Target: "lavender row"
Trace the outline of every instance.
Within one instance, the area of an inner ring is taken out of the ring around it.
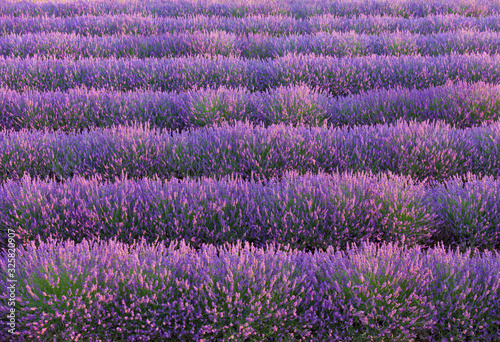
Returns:
[[[192,16],[184,18],[162,18],[135,16],[118,15],[97,17],[89,16],[64,18],[42,17],[23,17],[19,18],[9,17],[0,17],[0,35],[23,34],[35,34],[55,32],[88,36],[129,35],[147,36],[171,33],[186,33],[200,31],[223,31],[234,34],[245,35],[252,33],[264,33],[274,36],[296,34],[314,34],[320,32],[353,32],[361,34],[381,34],[403,32],[426,35],[461,30],[484,31],[500,32],[500,16],[496,15],[476,18],[453,15],[439,15],[420,18],[407,18],[380,16],[363,16],[355,18],[336,17],[331,15],[314,16],[307,19],[300,19],[279,15],[275,16],[263,15],[240,18],[233,18],[202,16]]]
[[[49,237],[78,241],[89,238],[117,239],[130,244],[137,239],[170,241],[183,239],[196,246],[205,243],[218,245],[243,239],[261,247],[267,242],[273,241],[307,250],[324,249],[330,246],[343,248],[348,244],[364,241],[381,242],[403,241],[407,245],[430,245],[438,241],[452,247],[489,249],[500,248],[500,181],[488,176],[482,179],[470,174],[460,177],[456,176],[445,183],[430,187],[414,181],[411,177],[392,174],[349,173],[308,175],[301,176],[287,172],[282,179],[244,181],[233,176],[218,180],[207,178],[164,181],[147,179],[132,181],[121,178],[111,182],[101,182],[96,178],[88,180],[78,177],[60,183],[53,180],[44,181],[27,177],[18,182],[9,181],[0,187],[0,225],[15,230],[18,243],[24,245],[39,238],[45,240]]]
[[[337,16],[386,15],[408,17],[422,17],[434,14],[459,14],[465,16],[483,16],[500,12],[500,1],[494,0],[456,1],[429,0],[388,2],[378,1],[341,1],[337,0],[321,1],[301,1],[300,4],[293,1],[267,1],[238,2],[222,3],[214,1],[203,4],[193,1],[158,1],[138,2],[72,1],[63,3],[46,1],[42,2],[12,2],[2,1],[0,5],[0,15],[11,16],[71,17],[85,15],[128,14],[154,15],[158,17],[171,16],[185,16],[195,14],[200,14],[214,16],[238,17],[259,14],[285,14],[296,17],[303,17],[325,13],[329,13]]]
[[[410,248],[389,244],[376,245],[367,242],[342,252],[330,248],[327,252],[313,254],[271,246],[266,250],[239,244],[222,247],[204,246],[197,251],[181,243],[150,245],[142,241],[131,247],[115,242],[87,241],[77,244],[52,240],[37,247],[33,245],[16,253],[20,264],[16,270],[18,283],[13,286],[4,273],[0,280],[4,293],[0,311],[4,318],[10,313],[6,303],[10,288],[17,289],[20,298],[16,314],[17,332],[14,340],[7,333],[7,324],[2,320],[1,336],[11,341],[74,340],[83,335],[90,340],[109,341],[228,341],[232,340],[289,341],[359,341],[359,335],[365,340],[418,341],[494,341],[500,339],[500,259],[498,253],[488,252],[482,255],[447,251],[441,246],[424,251],[418,247]],[[0,260],[3,269],[7,269],[7,257]]]
[[[37,56],[52,57],[61,59],[102,58],[165,58],[202,55],[218,55],[261,59],[281,57],[291,53],[298,54],[314,54],[337,57],[349,57],[373,55],[411,55],[436,56],[453,53],[462,54],[482,53],[495,54],[500,53],[500,34],[495,32],[482,32],[460,31],[427,36],[404,33],[389,34],[381,36],[375,35],[361,35],[354,33],[318,33],[314,35],[294,35],[283,37],[276,37],[265,34],[251,34],[247,36],[240,36],[222,31],[216,31],[207,33],[201,32],[167,34],[147,37],[131,36],[88,37],[72,34],[62,34],[58,33],[15,35],[0,37],[0,56],[25,58]]]
[[[387,124],[338,128],[273,125],[268,128],[240,122],[178,133],[164,132],[141,125],[128,127],[122,126],[74,134],[23,131],[19,132],[0,131],[0,180],[19,179],[26,173],[32,176],[52,176],[63,179],[78,175],[88,178],[98,174],[105,179],[113,179],[123,173],[134,179],[157,176],[161,178],[217,177],[231,174],[247,178],[254,174],[269,178],[282,176],[286,170],[295,170],[301,173],[323,171],[329,173],[335,171],[390,171],[411,176],[419,180],[440,181],[468,171],[478,174],[500,176],[500,120],[488,126],[465,129],[455,129],[441,122],[410,122],[398,121],[394,124]]]
[[[385,123],[393,123],[400,119],[408,121],[440,120],[459,128],[464,128],[490,124],[500,119],[500,86],[480,82],[469,85],[464,83],[451,84],[418,90],[402,88],[372,91],[336,99],[323,92],[318,92],[306,86],[294,86],[280,87],[264,92],[250,92],[243,88],[230,89],[226,88],[208,89],[179,93],[102,91],[82,89],[71,89],[67,92],[28,92],[22,93],[0,88],[0,127],[7,130],[59,130],[69,132],[81,132],[85,129],[123,125],[133,122],[149,123],[153,127],[169,130],[185,130],[238,121],[246,121],[267,126],[280,123],[292,125],[319,126],[367,125]]]
[[[230,57],[183,57],[168,59],[89,59],[75,60],[0,58],[0,87],[19,91],[34,90],[44,91],[55,90],[66,90],[80,87],[124,91],[133,90],[186,91],[194,88],[245,87],[251,91],[262,91],[272,88],[303,83],[315,89],[328,91],[332,96],[342,96],[373,89],[403,87],[420,89],[444,84],[448,81],[455,81],[496,83],[500,82],[500,55],[477,54],[473,55],[453,55],[433,57],[409,56],[396,57],[392,56],[373,56],[350,58],[339,58],[311,55],[290,55],[270,60],[241,59]]]

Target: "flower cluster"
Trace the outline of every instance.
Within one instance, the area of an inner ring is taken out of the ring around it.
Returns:
[[[170,33],[145,37],[132,35],[122,36],[88,37],[75,34],[49,33],[0,36],[0,55],[7,57],[20,57],[24,58],[37,56],[52,57],[63,59],[100,58],[165,58],[202,55],[219,55],[261,59],[281,57],[291,53],[298,54],[313,54],[337,57],[347,57],[376,55],[421,55],[436,56],[453,53],[467,54],[480,53],[496,54],[500,52],[500,33],[494,32],[457,31],[437,34],[432,36],[407,33],[391,33],[381,36],[352,33],[328,33],[322,32],[311,35],[299,35],[295,34],[283,37],[277,37],[259,33],[242,36],[222,31],[202,32],[197,31],[192,33]]]
[[[17,333],[17,341],[76,340],[82,337],[94,341],[241,341],[245,340],[348,341],[371,340],[392,341],[433,340],[446,341],[457,340],[494,341],[500,337],[499,287],[500,259],[498,253],[486,252],[482,254],[460,253],[445,250],[442,246],[424,251],[419,247],[408,248],[392,244],[363,243],[341,252],[330,247],[326,252],[308,253],[284,247],[269,245],[264,249],[241,243],[219,247],[203,245],[198,251],[181,243],[151,245],[142,241],[130,246],[114,241],[85,240],[79,244],[68,241],[51,240],[36,247],[34,243],[19,251],[19,257],[25,264],[20,270],[21,329]],[[1,323],[0,339],[11,340]],[[3,316],[8,308],[0,303],[0,312]],[[6,286],[4,278],[0,276],[0,286]],[[0,258],[2,269],[6,258]]]
[[[424,17],[408,17],[377,15],[362,15],[358,17],[347,17],[328,14],[317,15],[306,18],[298,18],[280,14],[275,15],[265,14],[238,17],[233,17],[202,15],[190,15],[179,17],[165,17],[134,15],[114,15],[63,17],[0,17],[0,36],[49,33],[57,33],[76,34],[82,36],[137,35],[141,37],[171,33],[186,33],[200,31],[220,31],[241,35],[247,35],[251,33],[265,33],[271,36],[278,36],[294,34],[313,34],[323,32],[329,33],[344,32],[378,35],[403,32],[417,34],[434,34],[460,30],[479,31],[493,31],[497,33],[500,29],[499,14],[476,17],[465,17],[454,14],[433,15]]]
[[[212,16],[240,17],[258,14],[269,14],[274,15],[285,14],[297,17],[302,17],[325,13],[329,13],[336,16],[387,15],[406,17],[419,17],[437,14],[458,14],[466,17],[481,16],[500,13],[500,0],[477,0],[473,2],[466,0],[397,0],[389,2],[382,0],[365,1],[353,0],[310,0],[298,2],[291,0],[254,0],[249,2],[209,0],[202,3],[195,0],[174,0],[166,2],[161,0],[152,0],[143,2],[127,1],[72,1],[64,2],[45,0],[32,2],[22,1],[4,2],[0,8],[0,15],[18,17],[22,16],[43,17],[69,17],[87,15],[97,16],[109,14],[133,14],[152,15],[160,17],[181,17],[194,14],[200,14]]]
[[[158,129],[181,131],[219,124],[245,121],[266,126],[278,124],[313,126],[349,126],[394,123],[398,120],[435,121],[439,120],[458,128],[465,128],[489,124],[500,119],[500,85],[481,82],[470,84],[460,82],[422,89],[395,88],[374,90],[344,97],[335,98],[328,94],[303,85],[280,87],[263,92],[250,92],[244,88],[230,88],[205,89],[176,93],[139,91],[127,92],[81,89],[72,89],[65,92],[57,91],[41,92],[37,91],[19,92],[0,88],[0,127],[7,130],[58,130],[68,132],[80,132],[98,127],[110,127],[114,125],[125,125],[132,122],[147,123]]]
[[[128,243],[144,236],[150,243],[157,239],[168,241],[183,239],[197,245],[203,243],[222,244],[244,239],[260,246],[269,240],[289,244],[302,249],[325,248],[329,246],[344,247],[349,243],[367,240],[376,242],[405,241],[406,245],[431,245],[435,240],[444,241],[451,246],[486,248],[500,248],[500,181],[488,176],[482,179],[470,174],[463,177],[455,177],[436,187],[428,187],[407,177],[390,174],[348,173],[338,174],[300,175],[287,173],[282,179],[246,181],[228,176],[218,181],[211,178],[164,181],[148,179],[134,180],[120,179],[108,182],[77,177],[62,183],[25,178],[20,182],[9,182],[0,186],[0,224],[9,227],[26,227],[17,231],[20,241],[26,244],[39,236],[45,239],[49,236],[77,241],[87,237],[116,238]]]
[[[340,58],[312,55],[293,55],[267,60],[244,59],[233,57],[182,57],[167,59],[85,59],[77,60],[0,58],[0,86],[19,91],[35,90],[44,91],[57,90],[66,91],[73,88],[81,87],[110,90],[128,91],[133,90],[170,91],[185,91],[200,88],[217,88],[223,86],[234,88],[243,86],[252,91],[263,91],[281,86],[302,84],[329,92],[333,96],[343,96],[373,89],[387,89],[397,87],[416,88],[418,89],[442,85],[450,81],[498,83],[500,79],[500,55],[477,54],[465,55],[452,54],[438,57],[406,56],[380,56],[376,55],[352,58]]]

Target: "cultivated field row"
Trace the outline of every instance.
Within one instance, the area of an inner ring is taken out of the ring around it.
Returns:
[[[435,57],[409,56],[372,56],[349,58],[340,58],[312,55],[289,55],[275,59],[261,60],[218,56],[214,57],[182,57],[167,59],[97,59],[65,60],[36,58],[26,59],[0,57],[0,87],[19,91],[36,90],[40,91],[59,90],[65,91],[74,88],[83,87],[115,91],[143,90],[172,91],[180,92],[199,88],[238,87],[245,87],[251,91],[263,91],[281,86],[304,84],[316,89],[327,91],[333,96],[343,96],[373,89],[403,87],[419,89],[442,85],[449,81],[498,83],[500,79],[500,55],[477,54],[465,55],[453,54]]]
[[[242,36],[221,31],[211,32],[174,33],[144,37],[136,36],[121,36],[87,37],[74,34],[49,33],[37,34],[15,35],[0,37],[0,56],[28,58],[34,56],[47,58],[68,59],[101,58],[165,58],[202,55],[217,55],[259,59],[282,57],[288,54],[312,54],[339,57],[349,57],[373,55],[416,56],[437,56],[447,54],[470,54],[479,53],[496,54],[500,53],[500,33],[492,32],[456,31],[431,35],[423,35],[407,33],[392,33],[381,36],[351,33],[327,33],[321,32],[314,35],[293,35],[282,37],[276,37],[265,34],[253,34]]]
[[[56,32],[89,36],[128,35],[147,36],[171,33],[186,33],[200,31],[221,31],[241,35],[247,35],[253,33],[267,34],[271,36],[279,36],[295,34],[302,34],[354,32],[360,34],[372,34],[381,35],[389,33],[402,32],[417,34],[435,34],[460,30],[500,32],[500,15],[496,14],[491,16],[479,17],[465,17],[454,14],[448,15],[439,15],[420,18],[410,18],[379,16],[363,16],[356,18],[337,17],[330,15],[313,16],[307,19],[299,19],[287,16],[276,16],[262,15],[239,18],[229,17],[191,16],[184,18],[160,18],[122,15],[112,16],[89,16],[62,18],[50,17],[0,17],[0,36]]]
[[[493,123],[500,118],[500,86],[481,82],[470,84],[460,83],[448,83],[442,86],[420,89],[399,88],[374,90],[350,96],[335,98],[324,92],[318,92],[306,86],[292,86],[280,87],[263,92],[251,92],[243,88],[230,89],[226,88],[206,89],[177,93],[153,92],[121,92],[101,90],[71,89],[66,92],[57,91],[41,92],[18,92],[7,89],[0,89],[0,128],[7,130],[58,130],[68,132],[81,132],[85,129],[137,123],[147,123],[158,129],[181,131],[219,124],[246,121],[267,126],[274,124],[317,126],[369,125],[395,122],[399,120],[433,121],[440,120],[459,129]]]
[[[142,2],[130,1],[113,2],[109,1],[43,1],[29,2],[14,0],[14,1],[0,1],[0,15],[10,16],[51,17],[70,17],[86,15],[133,14],[162,17],[181,17],[196,14],[215,16],[240,17],[259,14],[274,15],[287,15],[300,18],[327,13],[337,16],[382,15],[388,15],[404,17],[423,17],[435,14],[457,14],[465,16],[482,16],[500,13],[500,0],[477,0],[473,2],[466,0],[445,1],[441,0],[404,0],[392,1],[324,0],[320,1],[310,0],[297,2],[292,0],[260,0],[242,3],[230,1],[207,1],[203,3],[194,0],[168,1],[155,0]]]
[[[282,179],[246,181],[229,176],[219,181],[210,178],[163,181],[147,179],[135,181],[121,178],[107,183],[95,178],[88,180],[78,177],[62,182],[25,178],[19,182],[8,182],[0,186],[0,226],[17,227],[18,243],[24,245],[39,238],[45,241],[48,237],[79,242],[89,238],[116,239],[128,243],[144,237],[148,242],[184,240],[195,247],[203,243],[219,245],[247,241],[261,247],[272,241],[304,250],[325,249],[329,246],[345,249],[348,244],[364,241],[381,242],[403,242],[407,246],[428,246],[440,241],[451,247],[489,249],[500,248],[500,180],[491,177],[479,178],[471,174],[460,177],[456,176],[442,184],[429,187],[408,177],[387,173],[378,175],[345,172],[341,174],[300,175],[287,172]]]
[[[247,178],[254,174],[267,178],[282,176],[288,169],[300,172],[369,171],[375,172],[388,171],[411,176],[419,180],[440,181],[468,172],[483,175],[500,176],[500,121],[487,126],[464,129],[453,128],[441,122],[407,122],[399,120],[394,124],[385,124],[339,128],[274,125],[267,128],[239,122],[231,126],[226,124],[179,133],[150,129],[148,125],[120,126],[107,129],[101,128],[77,134],[53,133],[40,131],[0,132],[0,180],[19,179],[26,173],[32,176],[55,176],[58,180],[78,175],[85,177],[100,176],[104,179],[113,179],[123,173],[134,179],[157,176],[161,178],[214,177],[233,175]]]
[[[280,339],[298,341],[352,341],[353,336],[372,336],[403,341],[424,340],[431,336],[437,340],[495,340],[498,336],[498,307],[491,303],[499,303],[500,267],[497,253],[487,252],[480,256],[448,251],[441,247],[423,251],[420,247],[407,248],[386,244],[365,243],[342,252],[330,249],[325,253],[310,254],[282,248],[265,250],[240,245],[220,248],[206,245],[197,251],[181,243],[150,245],[143,242],[130,246],[112,241],[86,241],[76,245],[70,241],[53,241],[19,251],[19,259],[30,261],[20,271],[19,295],[23,304],[19,323],[23,328],[15,341],[49,340],[53,337],[68,341],[84,336],[90,340],[121,341],[131,340],[162,341],[212,341]],[[11,338],[4,330],[0,330],[0,337]],[[2,277],[0,286],[7,287],[8,283]],[[0,260],[1,267],[6,268],[6,261]]]

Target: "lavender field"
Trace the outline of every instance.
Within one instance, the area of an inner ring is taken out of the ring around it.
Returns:
[[[0,0],[0,339],[4,341],[412,341],[500,341],[500,0],[97,0]]]

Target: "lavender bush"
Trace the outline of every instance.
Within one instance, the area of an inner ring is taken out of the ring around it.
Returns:
[[[312,31],[309,21],[281,15],[274,16],[270,15],[259,15],[241,18],[231,18],[196,15],[180,18],[164,18],[146,17],[138,15],[107,15],[98,17],[90,16],[82,16],[66,18],[57,18],[49,17],[45,18],[23,17],[18,18],[10,17],[0,17],[0,35],[56,32],[77,34],[83,36],[134,35],[143,37],[162,34],[203,31],[224,31],[224,32],[244,35],[250,32],[264,32],[274,35],[286,35],[294,33],[307,33]],[[464,27],[492,28],[497,26],[486,19],[469,23]],[[326,22],[330,23],[329,18],[325,18]],[[344,26],[349,24],[343,22]],[[365,25],[370,26],[370,22]]]
[[[445,222],[445,227],[449,227],[446,233],[454,235],[453,238],[458,244],[470,246],[480,246],[498,250],[500,246],[500,189],[498,181],[494,181],[491,177],[480,179],[473,175],[468,175],[465,179],[455,178],[449,182],[439,185],[431,190],[427,195],[431,200],[432,205],[435,211],[439,216],[441,221]]]
[[[263,92],[250,93],[246,88],[229,89],[224,87],[176,93],[134,91],[130,92],[78,89],[72,89],[66,92],[57,91],[41,92],[36,91],[18,92],[7,89],[0,89],[0,127],[7,130],[58,130],[68,132],[81,132],[86,129],[124,125],[134,122],[148,123],[155,128],[180,131],[199,128],[212,125],[246,120],[252,123],[266,125],[279,124],[313,126],[340,126],[369,125],[395,122],[399,119],[422,121],[442,121],[458,128],[467,128],[495,122],[499,119],[500,107],[500,86],[481,82],[471,84],[461,83],[449,83],[442,86],[420,89],[399,88],[374,90],[340,98],[334,98],[327,93],[315,90],[303,85],[280,87]]]
[[[298,3],[289,0],[269,1],[253,1],[249,3],[209,1],[203,4],[193,1],[172,1],[166,2],[157,0],[144,2],[123,1],[119,2],[97,1],[88,2],[84,1],[59,2],[55,1],[29,2],[13,1],[15,2],[2,1],[0,9],[0,15],[17,17],[21,16],[66,17],[89,15],[97,16],[107,14],[135,14],[173,17],[200,14],[215,16],[246,16],[256,14],[284,14],[299,17],[328,13],[338,16],[381,15],[387,15],[407,17],[418,17],[431,15],[452,13],[464,16],[483,16],[500,12],[500,2],[496,0],[477,0],[472,3],[465,0],[456,1],[428,0],[407,0],[387,2],[383,1],[347,1],[343,0],[313,1],[302,1]]]
[[[406,245],[430,245],[437,241],[462,248],[494,249],[500,247],[500,224],[498,210],[500,182],[489,177],[481,179],[474,175],[456,177],[434,187],[425,186],[407,177],[391,174],[373,175],[362,173],[301,175],[287,174],[281,180],[262,181],[227,178],[217,181],[210,179],[173,181],[147,180],[132,181],[124,179],[105,182],[95,179],[87,180],[77,177],[62,183],[25,178],[20,182],[7,182],[0,189],[3,201],[0,205],[0,225],[17,229],[19,242],[24,244],[39,237],[45,238],[49,236],[77,241],[88,237],[116,238],[129,243],[143,236],[147,241],[184,239],[195,245],[202,243],[221,244],[241,239],[260,245],[268,241],[287,243],[301,249],[324,248],[328,246],[344,247],[349,243],[367,240],[376,242],[405,240]]]
[[[312,54],[340,57],[366,56],[374,54],[381,55],[415,55],[436,56],[453,53],[467,54],[480,53],[496,54],[500,52],[500,33],[462,31],[437,34],[432,36],[403,33],[387,34],[383,36],[351,33],[317,33],[313,35],[292,35],[284,37],[275,37],[259,33],[240,36],[222,31],[213,32],[173,33],[145,37],[137,36],[120,36],[88,37],[72,34],[52,33],[0,36],[0,55],[7,57],[20,57],[24,58],[37,56],[54,57],[61,59],[102,58],[164,58],[203,55],[219,55],[261,59],[281,57],[291,53]]]
[[[407,56],[400,57],[374,56],[351,58],[338,58],[310,55],[292,55],[265,61],[223,57],[183,57],[168,59],[91,59],[75,60],[0,58],[0,87],[20,91],[33,90],[44,91],[57,90],[66,91],[72,88],[81,87],[120,91],[137,90],[185,91],[200,88],[224,86],[234,88],[244,86],[251,91],[263,91],[281,86],[305,84],[313,88],[327,91],[334,96],[343,96],[373,89],[386,89],[399,86],[418,89],[442,85],[449,81],[453,81],[497,83],[500,78],[500,55],[475,54],[471,55],[451,55],[435,57]]]
[[[237,123],[233,126],[225,125],[178,133],[163,132],[141,125],[115,127],[110,129],[98,129],[78,134],[51,133],[45,132],[0,132],[0,177],[2,181],[19,179],[25,174],[42,177],[53,176],[60,180],[78,175],[88,178],[98,174],[104,179],[112,180],[123,173],[134,179],[157,176],[161,178],[216,177],[233,174],[247,179],[253,174],[268,178],[282,176],[286,170],[294,170],[300,173],[323,171],[329,173],[336,171],[389,171],[411,176],[418,180],[440,181],[467,171],[480,175],[500,176],[499,137],[500,123],[462,130],[453,128],[441,122],[409,122],[399,121],[394,124],[340,128],[314,127],[291,127],[284,125],[274,125],[267,128],[246,123]]]
[[[299,248],[325,248],[329,246],[345,247],[349,243],[363,241],[405,241],[406,245],[429,244],[434,237],[439,223],[437,216],[424,202],[425,192],[422,184],[417,184],[410,178],[391,174],[376,176],[364,173],[354,174],[345,173],[329,175],[287,175],[281,180],[263,182],[228,178],[218,181],[210,179],[163,182],[159,180],[128,181],[123,179],[105,183],[78,178],[62,183],[25,178],[20,182],[7,182],[0,190],[3,201],[0,205],[0,224],[9,227],[26,227],[16,229],[20,242],[26,243],[39,235],[43,238],[50,236],[78,241],[89,237],[116,238],[129,243],[144,236],[150,242],[157,239],[170,241],[184,239],[195,245],[202,243],[221,244],[243,239],[262,246],[267,240],[290,244]]]
[[[328,14],[313,16],[307,19],[302,19],[280,14],[276,15],[253,15],[240,18],[205,15],[193,15],[177,18],[168,17],[164,18],[158,18],[153,16],[129,15],[80,16],[64,18],[56,17],[0,17],[0,36],[51,33],[64,33],[85,36],[134,35],[144,37],[172,33],[186,33],[200,31],[221,31],[245,36],[251,33],[265,33],[271,36],[278,36],[294,34],[313,34],[322,32],[331,33],[339,32],[378,35],[403,32],[417,34],[435,34],[460,30],[475,31],[500,31],[499,14],[477,17],[465,17],[454,14],[404,18],[400,17],[364,15],[354,18],[337,16]]]
[[[84,241],[79,243],[51,240],[37,247],[33,244],[19,250],[20,269],[19,318],[21,328],[17,332],[16,341],[49,340],[73,340],[83,336],[87,339],[109,341],[143,340],[147,341],[256,340],[347,341],[370,340],[384,341],[403,340],[496,340],[500,337],[499,286],[500,263],[498,253],[486,252],[480,255],[447,251],[441,246],[424,251],[419,247],[410,248],[389,244],[362,243],[360,247],[352,246],[344,252],[331,249],[313,254],[269,246],[264,250],[240,243],[223,247],[205,246],[196,251],[182,243],[149,245],[142,241],[131,246],[112,241]],[[1,301],[0,311],[4,316],[9,308]],[[8,285],[3,274],[0,280],[3,290]],[[0,337],[7,338],[3,325]],[[6,262],[4,256],[0,261],[3,270]]]
[[[361,34],[373,34],[383,35],[388,33],[403,32],[428,35],[459,30],[484,31],[491,31],[498,32],[499,28],[498,15],[479,17],[464,17],[456,14],[442,15],[430,15],[422,18],[414,17],[405,18],[399,17],[362,15],[354,18],[341,18],[328,14],[326,15],[316,16],[309,19],[311,26],[311,31],[306,33],[325,32],[355,32]]]
[[[332,101],[328,111],[328,122],[333,125],[370,125],[384,122],[389,123],[394,122],[399,119],[409,120],[441,120],[455,127],[462,128],[477,126],[484,124],[491,124],[499,119],[500,89],[497,84],[493,85],[480,82],[470,84],[459,82],[454,84],[449,83],[442,86],[419,89],[396,88],[394,89],[370,91]]]

